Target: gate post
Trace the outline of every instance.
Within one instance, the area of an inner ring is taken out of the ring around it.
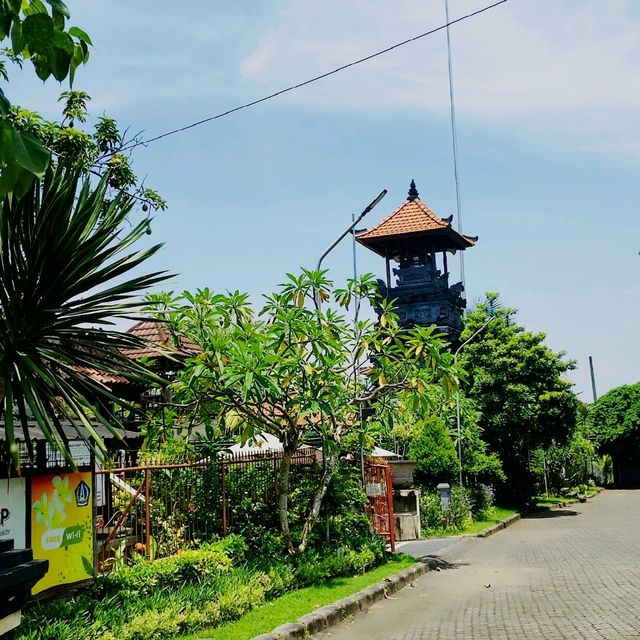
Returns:
[[[147,466],[145,469],[145,523],[146,553],[147,559],[151,559],[150,528],[150,494],[149,477],[150,471]]]
[[[393,484],[391,471],[389,466],[385,464],[384,469],[388,508],[388,523],[390,535],[390,548],[392,553],[395,553],[395,520],[393,506]]]

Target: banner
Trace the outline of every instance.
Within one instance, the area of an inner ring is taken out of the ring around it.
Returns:
[[[0,539],[14,539],[14,548],[19,549],[26,548],[26,482],[24,478],[12,478],[10,479],[0,479]]]
[[[31,481],[31,521],[32,527],[31,544],[35,559],[49,559],[49,570],[32,590],[34,594],[58,585],[69,584],[93,577],[92,472],[72,472],[39,476],[32,476]]]

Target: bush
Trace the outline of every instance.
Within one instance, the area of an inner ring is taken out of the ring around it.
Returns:
[[[100,597],[116,594],[126,594],[130,597],[146,596],[159,589],[172,590],[190,583],[200,583],[217,574],[229,572],[234,558],[239,561],[244,558],[245,547],[243,539],[236,536],[230,536],[218,542],[204,544],[201,548],[183,551],[172,556],[157,559],[151,562],[141,557],[132,565],[119,567],[109,574],[99,577],[94,586],[95,593]]]
[[[468,523],[471,518],[471,499],[468,490],[462,487],[456,486],[451,489],[449,507],[442,508],[439,494],[435,492],[423,492],[420,499],[421,517],[421,526],[426,535],[437,533],[452,533],[463,529]]]
[[[450,498],[450,503],[448,508],[444,510],[444,516],[448,528],[455,530],[461,530],[467,525],[471,518],[471,502],[468,490],[463,487],[455,486],[451,489]]]
[[[435,416],[429,416],[422,421],[421,429],[410,445],[408,452],[410,459],[417,461],[414,473],[414,477],[416,484],[424,488],[432,489],[439,483],[444,482],[453,483],[457,477],[459,465],[455,444],[451,438],[442,419]]]
[[[421,526],[425,533],[429,533],[441,530],[444,525],[444,520],[441,505],[440,496],[435,492],[431,492],[423,491],[420,497],[420,508]]]
[[[468,489],[471,506],[471,512],[472,518],[476,521],[480,521],[487,520],[490,515],[493,505],[493,494],[486,485],[476,485]]]
[[[238,536],[233,536],[153,562],[141,559],[132,566],[122,568],[97,580],[94,586],[70,598],[39,603],[24,612],[23,623],[16,636],[17,640],[92,640],[99,637],[103,640],[168,640],[201,628],[212,627],[237,618],[268,600],[291,590],[330,578],[361,573],[379,564],[386,556],[384,539],[361,526],[365,523],[353,514],[350,519],[346,515],[340,516],[338,531],[343,540],[353,537],[336,551],[334,546],[309,551],[303,555],[293,557],[281,552],[281,541],[276,534],[265,540],[265,548],[278,549],[277,553],[247,562],[241,567],[236,565],[245,561],[246,543]]]

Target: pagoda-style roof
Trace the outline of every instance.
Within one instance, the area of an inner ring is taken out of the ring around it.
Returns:
[[[452,217],[442,218],[432,211],[419,197],[414,181],[412,180],[407,200],[398,208],[373,228],[356,231],[356,241],[384,257],[396,259],[408,250],[413,252],[418,247],[431,252],[463,250],[474,245],[478,239],[458,233],[451,225]]]

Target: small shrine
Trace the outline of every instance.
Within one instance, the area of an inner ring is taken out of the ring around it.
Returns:
[[[356,241],[386,259],[386,281],[378,280],[383,297],[395,299],[401,326],[435,325],[455,342],[462,328],[462,316],[465,305],[463,282],[458,282],[450,286],[447,256],[474,246],[478,238],[462,235],[451,226],[453,217],[441,218],[430,209],[420,198],[414,181],[412,179],[406,202],[373,228],[356,231]],[[391,282],[391,270],[395,277],[395,283]],[[391,268],[391,262],[395,262],[399,266]]]

